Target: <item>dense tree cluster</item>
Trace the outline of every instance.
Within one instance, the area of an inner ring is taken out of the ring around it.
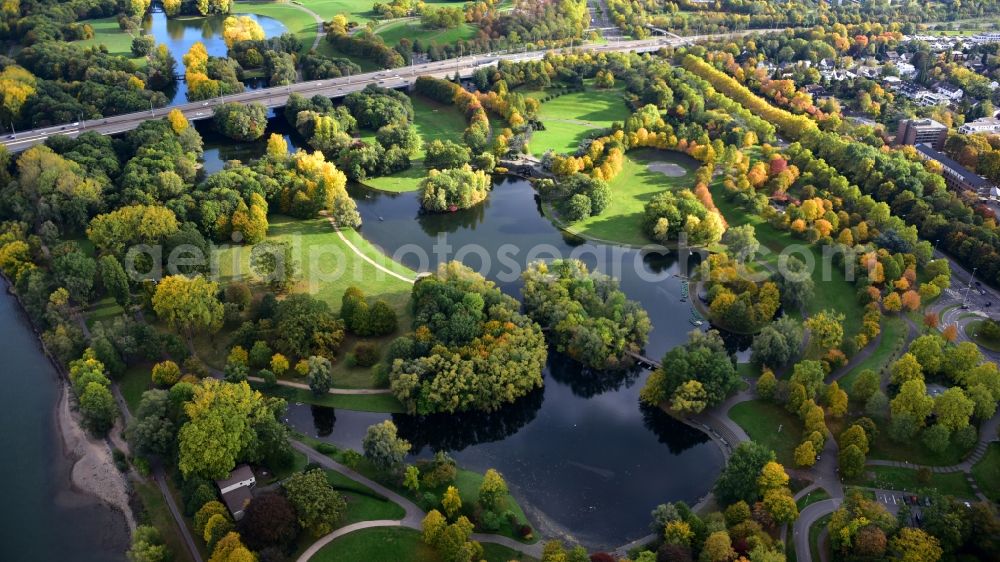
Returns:
[[[469,208],[478,204],[486,199],[492,187],[492,177],[481,170],[474,170],[467,164],[460,167],[441,170],[431,169],[426,177],[420,183],[420,194],[421,206],[428,211],[443,212]]]
[[[704,332],[697,330],[690,333],[688,342],[672,349],[664,356],[660,367],[650,375],[640,395],[643,402],[654,406],[666,402],[688,399],[693,395],[702,394],[701,407],[698,411],[723,401],[739,385],[739,377],[726,349],[723,340],[717,331]]]
[[[459,263],[454,262],[441,265],[436,275],[419,280],[413,288],[414,332],[394,343],[391,350],[393,362],[390,378],[393,394],[412,412],[421,413],[478,410],[492,411],[542,386],[542,369],[546,356],[545,342],[539,327],[520,313],[517,301],[503,294],[493,284]]]
[[[626,366],[633,362],[628,352],[638,353],[646,343],[651,325],[648,316],[638,303],[627,299],[614,279],[599,273],[590,273],[584,263],[578,260],[557,260],[550,263],[538,262],[530,265],[522,275],[524,282],[522,292],[525,309],[530,317],[546,330],[557,350],[593,369],[613,369]]]

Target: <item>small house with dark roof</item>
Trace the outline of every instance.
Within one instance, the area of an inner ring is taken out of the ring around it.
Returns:
[[[222,497],[223,501],[236,521],[242,520],[244,511],[252,498],[252,490],[256,483],[255,475],[248,465],[236,466],[227,478],[216,481]]]

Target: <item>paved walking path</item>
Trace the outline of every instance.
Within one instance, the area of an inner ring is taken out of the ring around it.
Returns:
[[[797,562],[812,562],[810,549],[809,530],[816,521],[839,508],[843,498],[836,497],[811,504],[801,511],[793,527],[793,538]]]
[[[341,388],[330,388],[327,393],[337,395],[379,395],[392,393],[390,389],[381,389],[361,388],[357,389]],[[284,380],[277,380],[276,385],[306,390],[311,390],[308,384]],[[248,376],[247,379],[252,382],[263,383],[264,379],[254,376]]]
[[[339,537],[361,529],[394,526],[403,527],[421,531],[421,523],[426,513],[410,500],[374,481],[339,463],[301,442],[293,440],[291,443],[293,448],[306,455],[308,461],[317,463],[325,468],[333,470],[368,487],[374,491],[401,506],[405,514],[401,521],[382,520],[362,522],[338,529],[320,538],[299,557],[297,562],[306,562],[322,548]],[[480,542],[499,544],[535,558],[541,558],[543,546],[541,541],[530,545],[499,535],[475,533],[471,538]]]

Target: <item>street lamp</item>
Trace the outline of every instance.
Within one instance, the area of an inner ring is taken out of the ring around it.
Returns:
[[[971,288],[977,268],[973,268],[971,276],[963,299],[961,307],[964,309],[967,305],[966,303],[969,291]]]

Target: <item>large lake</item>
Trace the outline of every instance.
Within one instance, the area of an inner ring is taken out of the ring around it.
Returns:
[[[338,445],[358,449],[367,427],[390,417],[413,446],[413,456],[427,457],[437,450],[448,450],[461,465],[481,472],[493,467],[501,471],[531,518],[544,532],[565,536],[594,548],[615,547],[647,534],[650,511],[659,503],[681,500],[694,504],[709,491],[725,462],[722,453],[703,433],[677,421],[657,409],[640,406],[638,394],[649,372],[639,369],[623,374],[592,373],[553,352],[545,373],[545,388],[496,413],[420,417],[359,412],[291,404],[287,421],[300,431]],[[458,259],[495,281],[503,291],[519,298],[521,282],[517,272],[532,258],[580,256],[590,267],[617,277],[627,296],[642,303],[654,324],[645,355],[659,360],[669,349],[685,342],[694,325],[683,276],[700,261],[698,256],[679,257],[676,253],[638,250],[587,242],[561,232],[542,214],[533,187],[526,180],[510,177],[497,180],[487,201],[472,209],[446,214],[421,214],[417,192],[392,194],[357,185],[349,187],[364,222],[361,231],[365,238],[415,271],[429,271],[442,261]],[[262,142],[233,145],[206,131],[205,172],[220,170],[226,160],[255,158],[263,152]],[[269,132],[281,133],[293,148],[307,148],[279,117],[272,120]],[[669,161],[679,161],[680,155],[664,154]]]

